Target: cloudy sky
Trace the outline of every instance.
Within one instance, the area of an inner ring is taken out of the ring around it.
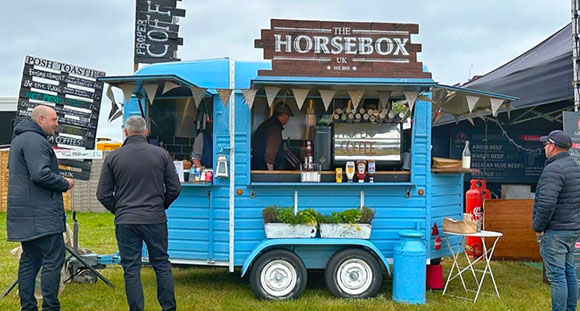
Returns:
[[[423,45],[419,57],[433,74],[434,81],[450,84],[466,81],[470,76],[487,73],[531,48],[570,22],[570,1],[558,0],[493,0],[477,1],[455,0],[410,0],[406,1],[382,0],[316,0],[214,0],[210,1],[182,0],[177,6],[186,10],[186,17],[180,20],[180,36],[184,38],[184,45],[178,50],[178,57],[184,60],[229,57],[239,60],[262,60],[262,49],[254,49],[254,39],[259,38],[260,29],[269,28],[271,18],[412,23],[419,24],[419,34],[413,37],[412,41]],[[25,54],[104,71],[109,75],[126,75],[132,73],[135,0],[19,0],[3,3],[0,15],[0,96],[17,96]],[[111,105],[105,97],[102,104],[101,120],[98,135],[121,139],[120,122],[109,124],[105,119]]]

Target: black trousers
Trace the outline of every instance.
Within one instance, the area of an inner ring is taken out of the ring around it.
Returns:
[[[153,268],[156,275],[157,283],[157,299],[163,311],[171,311],[176,310],[176,305],[171,267],[167,251],[168,247],[167,223],[160,224],[122,224],[116,225],[116,237],[121,258],[121,264],[124,270],[125,290],[130,311],[144,311],[144,298],[140,275],[143,241],[146,245],[149,253],[149,261]]]
[[[55,311],[60,310],[60,304],[58,298],[58,291],[60,283],[61,272],[65,259],[65,246],[62,234],[57,233],[21,243],[23,251],[19,264],[18,275],[18,284],[21,307],[21,311],[38,311],[37,302],[34,296],[36,277],[41,267],[41,288],[43,297],[42,306],[43,311]]]

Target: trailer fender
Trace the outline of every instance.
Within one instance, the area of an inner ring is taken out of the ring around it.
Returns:
[[[354,239],[319,239],[314,238],[310,239],[267,239],[263,241],[257,246],[251,252],[244,262],[242,269],[241,277],[244,277],[247,272],[254,261],[264,250],[278,246],[309,245],[345,245],[360,246],[368,248],[373,253],[377,256],[386,268],[389,275],[390,275],[390,269],[388,261],[374,244],[368,240]]]

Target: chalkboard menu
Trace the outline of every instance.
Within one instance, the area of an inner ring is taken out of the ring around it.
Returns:
[[[185,17],[185,10],[176,8],[176,0],[136,0],[136,7],[135,42],[134,59],[134,63],[153,63],[175,61],[181,60],[175,56],[179,45],[183,45],[183,38],[178,37],[179,26],[177,23],[177,17]]]
[[[564,131],[570,135],[572,139],[572,148],[569,149],[570,156],[574,159],[580,167],[580,112],[566,111],[563,114],[563,125]]]
[[[57,112],[59,127],[56,134],[48,138],[50,143],[56,148],[73,149],[94,149],[98,123],[98,119],[104,83],[95,80],[96,78],[106,76],[104,72],[26,55],[18,102],[16,123],[29,116],[32,110],[39,104],[50,106]],[[66,160],[66,163],[61,162],[61,174],[67,177],[84,180],[88,180],[90,175],[91,161]]]
[[[510,130],[509,134],[515,144],[508,140],[499,129],[489,130],[486,135],[484,128],[475,127],[468,129],[455,128],[451,130],[451,147],[450,154],[451,158],[461,158],[466,139],[470,141],[471,161],[471,168],[479,169],[480,173],[471,174],[473,178],[485,178],[488,182],[507,183],[536,183],[544,167],[545,157],[542,144],[538,139],[545,134],[542,130]],[[519,149],[516,144],[528,150]]]

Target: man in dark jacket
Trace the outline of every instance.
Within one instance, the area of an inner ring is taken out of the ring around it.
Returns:
[[[41,279],[43,299],[43,310],[60,310],[60,304],[57,297],[61,270],[65,260],[65,248],[62,234],[65,230],[65,222],[62,193],[73,187],[75,181],[60,176],[56,156],[46,137],[54,135],[58,125],[58,116],[52,108],[40,105],[33,110],[30,117],[20,122],[15,128],[9,156],[9,176],[7,210],[7,235],[9,241],[21,242],[23,252],[20,259],[18,273],[18,281],[21,310],[37,310],[37,303],[34,294],[36,276],[42,266]]]
[[[568,150],[571,146],[571,137],[563,131],[555,130],[547,136],[542,136],[539,140],[545,143],[544,148],[547,160],[546,165],[538,181],[533,212],[533,229],[536,233],[540,246],[540,251],[551,287],[552,310],[576,310],[577,302],[577,280],[574,265],[574,255],[575,243],[579,236],[580,226],[580,169],[569,155]]]
[[[140,278],[142,250],[143,241],[147,245],[149,260],[156,274],[158,301],[164,311],[176,310],[176,306],[171,268],[167,251],[168,244],[167,220],[165,211],[180,193],[180,184],[173,161],[167,152],[161,148],[148,144],[146,137],[148,132],[144,118],[138,116],[131,116],[125,122],[124,132],[127,137],[122,147],[110,153],[104,162],[97,190],[97,198],[109,211],[115,214],[115,232],[121,258],[121,264],[124,270],[125,288],[128,304],[131,311],[144,311],[144,298]]]
[[[271,118],[264,121],[255,131],[252,141],[252,169],[257,170],[275,170],[280,168],[285,158],[284,151],[282,133],[284,129],[284,125],[288,122],[290,117],[294,115],[288,105],[281,102],[276,105],[274,113]]]

